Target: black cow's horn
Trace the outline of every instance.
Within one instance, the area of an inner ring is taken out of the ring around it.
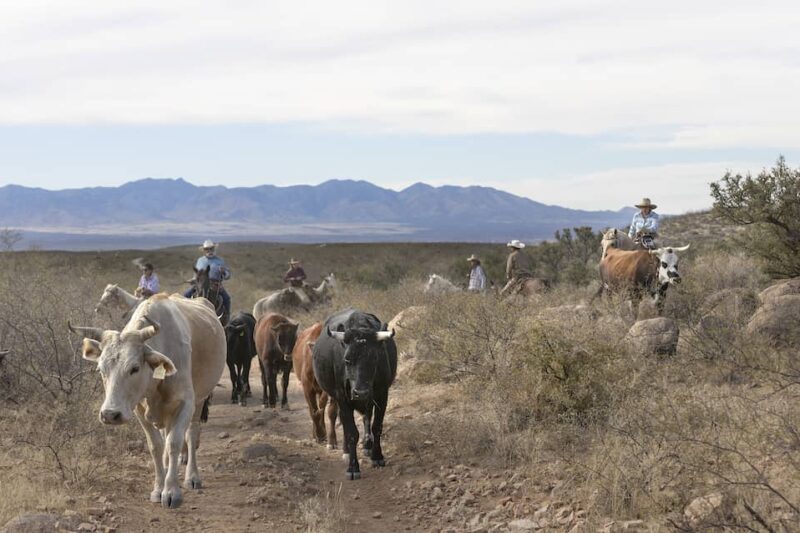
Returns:
[[[391,339],[395,334],[395,330],[393,329],[390,331],[380,331],[376,333],[376,340],[379,341],[385,341]]]
[[[328,336],[336,339],[340,341],[344,341],[345,336],[344,332],[336,331],[331,331],[329,325],[327,328],[327,332]]]

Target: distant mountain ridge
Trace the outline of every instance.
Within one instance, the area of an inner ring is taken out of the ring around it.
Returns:
[[[89,242],[91,234],[130,236],[134,234],[158,236],[160,242],[189,243],[195,234],[243,239],[316,242],[382,240],[405,241],[501,241],[513,238],[536,240],[552,237],[554,230],[566,227],[591,226],[596,228],[626,225],[630,220],[632,209],[616,211],[583,211],[548,205],[488,187],[433,186],[417,183],[401,191],[385,189],[366,181],[330,180],[315,186],[303,185],[281,187],[272,185],[249,187],[197,186],[182,179],[160,179],[146,178],[115,187],[98,187],[52,191],[15,185],[0,187],[0,225],[40,234],[82,235]]]

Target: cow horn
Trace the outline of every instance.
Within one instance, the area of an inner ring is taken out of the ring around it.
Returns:
[[[393,329],[390,331],[378,331],[376,334],[376,340],[379,341],[386,341],[392,338],[395,334],[395,330]]]
[[[345,335],[345,333],[340,331],[331,331],[330,327],[327,327],[327,334],[328,336],[340,341],[344,341]]]
[[[143,342],[149,339],[154,336],[159,332],[160,328],[159,324],[148,317],[144,315],[143,319],[151,325],[146,326],[138,330],[140,337]]]
[[[673,251],[682,252],[687,250],[690,248],[690,244],[688,244],[682,247],[672,248],[675,250]]]
[[[78,334],[82,334],[84,337],[100,341],[105,330],[101,328],[93,327],[89,327],[73,326],[68,319],[68,327],[71,332]]]

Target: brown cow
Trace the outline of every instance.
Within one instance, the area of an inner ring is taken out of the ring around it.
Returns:
[[[601,285],[593,299],[605,293],[627,291],[636,307],[645,292],[652,296],[659,310],[663,309],[664,297],[667,289],[670,285],[680,283],[681,278],[678,272],[678,257],[676,252],[688,250],[689,245],[677,248],[661,248],[654,250],[646,250],[626,251],[611,247],[607,249],[606,254],[600,261],[599,268]]]
[[[277,375],[278,371],[283,371],[281,407],[288,408],[287,390],[292,364],[292,352],[295,346],[298,324],[284,316],[276,313],[269,313],[258,320],[255,330],[255,339],[261,372],[263,391],[263,406],[275,407],[277,402]]]
[[[327,449],[335,449],[337,445],[335,427],[338,411],[336,403],[320,387],[314,374],[312,360],[312,349],[322,330],[322,323],[317,323],[299,333],[292,355],[293,365],[295,374],[301,383],[312,421],[312,439],[320,443],[324,443],[327,435]],[[327,415],[331,430],[326,432],[324,415]]]

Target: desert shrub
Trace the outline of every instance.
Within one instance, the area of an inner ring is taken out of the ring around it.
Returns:
[[[714,199],[714,213],[731,224],[748,227],[748,231],[737,241],[741,247],[764,261],[767,274],[774,277],[795,277],[800,275],[800,193],[800,171],[789,168],[782,155],[769,171],[765,169],[756,176],[727,173],[717,182],[711,184],[711,194]]]

